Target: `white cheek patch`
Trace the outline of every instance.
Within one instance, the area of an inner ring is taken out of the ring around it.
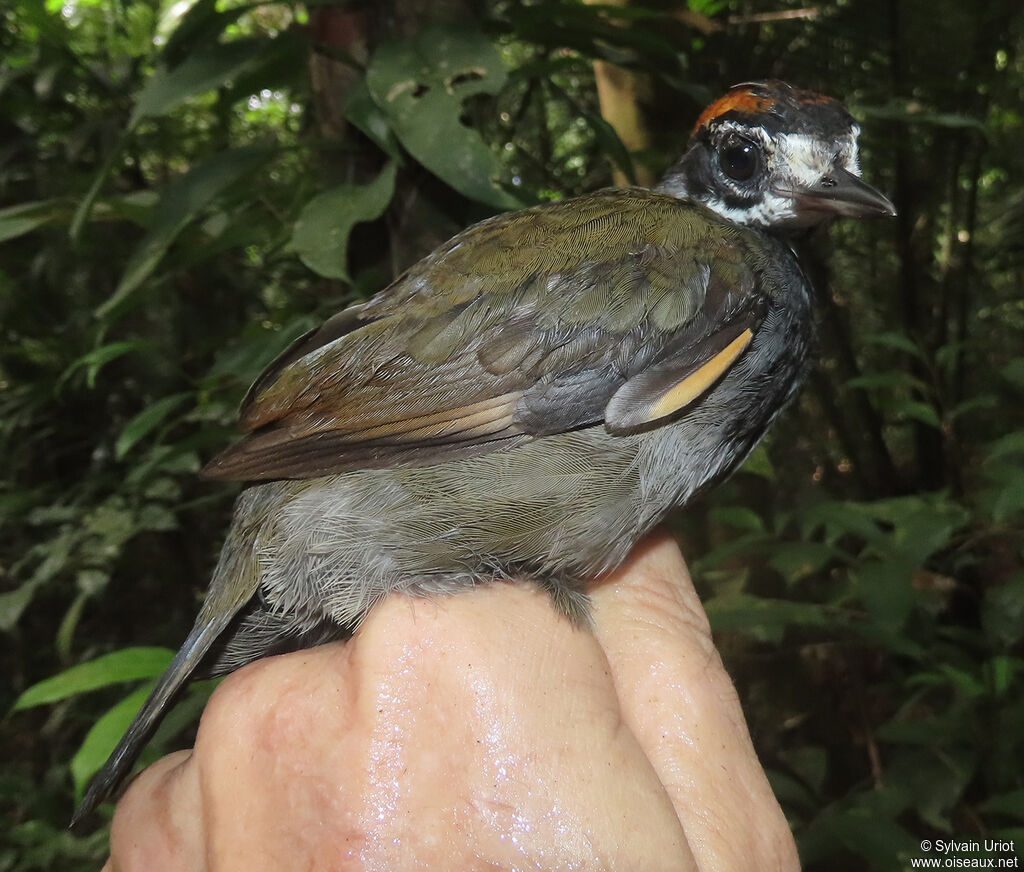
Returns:
[[[705,202],[706,206],[725,219],[742,225],[759,227],[778,226],[794,222],[798,217],[794,201],[791,197],[777,194],[769,191],[764,194],[761,199],[748,206],[740,207],[727,206],[720,198]]]
[[[856,124],[852,126],[850,136],[841,141],[841,153],[844,158],[844,168],[858,176],[860,175],[859,158],[857,143],[861,130],[860,126]]]
[[[751,201],[739,206],[728,204],[722,196],[701,198],[705,205],[724,219],[746,226],[794,228],[813,225],[821,220],[824,213],[798,209],[795,197],[799,191],[816,188],[824,178],[838,167],[859,176],[857,145],[859,126],[851,125],[845,134],[830,141],[804,133],[778,134],[771,139],[763,128],[746,126],[736,122],[723,122],[718,130],[719,134],[734,132],[745,139],[758,141],[765,157],[767,176],[766,184],[757,191],[748,191],[719,172],[717,188],[729,188],[741,199],[745,198]]]
[[[814,186],[833,169],[837,162],[843,168],[855,174],[859,174],[856,143],[856,128],[848,135],[829,143],[806,134],[780,134],[776,139],[775,169],[778,188],[800,189]]]

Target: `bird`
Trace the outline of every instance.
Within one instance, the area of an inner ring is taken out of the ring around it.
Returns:
[[[859,177],[858,124],[838,100],[775,80],[737,84],[699,114],[686,151],[654,188],[619,187],[493,216],[455,235],[366,302],[354,303],[290,345],[253,384],[239,410],[243,437],[204,467],[207,479],[246,481],[196,624],[108,760],[93,778],[72,820],[72,827],[118,788],[173,700],[191,677],[224,675],[258,658],[348,637],[375,603],[394,591],[423,596],[448,594],[494,580],[530,580],[548,592],[555,607],[581,628],[588,623],[586,583],[618,567],[638,540],[673,510],[738,468],[794,393],[808,364],[813,332],[812,293],[791,240],[829,218],[895,216],[893,203]]]

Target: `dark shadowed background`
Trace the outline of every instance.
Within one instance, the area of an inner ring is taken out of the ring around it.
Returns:
[[[77,791],[100,763],[191,623],[219,548],[235,491],[196,480],[198,467],[230,439],[237,402],[265,362],[319,319],[374,291],[455,231],[498,210],[655,177],[681,152],[700,107],[732,83],[773,76],[841,98],[861,121],[864,174],[897,203],[898,220],[839,224],[815,238],[820,358],[802,393],[741,472],[682,514],[677,526],[767,770],[810,870],[908,869],[922,839],[1024,838],[1024,63],[1024,19],[1018,0],[850,0],[835,2],[651,0],[599,5],[570,0],[427,2],[252,3],[205,0],[34,0],[0,10],[0,669],[1,673],[0,870],[94,869],[105,852],[106,829],[74,836],[65,830]],[[196,687],[163,726],[147,758],[186,744],[209,687]]]

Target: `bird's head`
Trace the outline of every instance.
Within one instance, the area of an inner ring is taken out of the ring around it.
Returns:
[[[867,217],[896,215],[892,202],[859,178],[857,138],[861,130],[847,110],[835,100],[810,91],[796,89],[780,80],[739,84],[706,108],[697,120],[688,150],[657,187],[662,192],[700,202],[722,217],[743,225],[784,230],[807,228],[833,216]]]

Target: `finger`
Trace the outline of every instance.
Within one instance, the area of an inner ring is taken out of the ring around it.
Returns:
[[[708,622],[676,543],[664,532],[652,535],[635,549],[630,561],[592,592],[597,637],[606,653],[627,724],[647,754],[673,802],[699,866],[719,870],[799,869],[799,863],[791,833],[753,748],[737,695],[713,644]]]
[[[500,585],[429,601],[393,596],[376,608],[351,642],[266,660],[235,674],[221,685],[207,710],[196,748],[210,829],[209,854],[222,869],[339,868],[356,860],[366,869],[574,868],[676,870],[696,869],[671,803],[635,738],[622,727],[603,652],[589,633],[575,630],[552,610],[546,596],[523,586]]]
[[[181,751],[163,758],[142,772],[132,783],[117,806],[111,829],[111,856],[103,872],[199,872],[206,868],[204,858],[201,804],[195,767],[192,763],[192,751]]]

